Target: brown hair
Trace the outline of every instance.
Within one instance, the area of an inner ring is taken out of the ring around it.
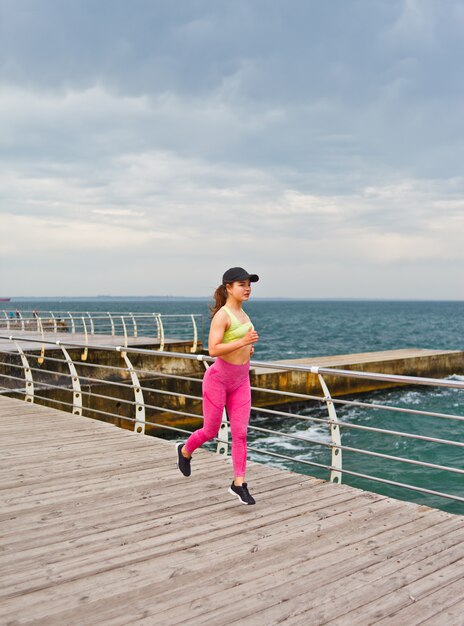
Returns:
[[[227,291],[225,285],[221,284],[215,291],[213,296],[214,300],[214,304],[209,307],[211,318],[218,312],[220,308],[226,304],[227,298]]]

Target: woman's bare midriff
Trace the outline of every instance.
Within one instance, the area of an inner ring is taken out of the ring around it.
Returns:
[[[239,348],[230,353],[226,355],[222,355],[220,358],[225,361],[231,364],[238,365],[243,365],[250,361],[251,355],[251,346],[247,345],[242,348]]]

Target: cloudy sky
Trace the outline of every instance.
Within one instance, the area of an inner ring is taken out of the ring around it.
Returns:
[[[464,2],[457,0],[130,0],[0,0],[0,296],[159,295],[209,296],[227,267],[239,265],[262,276],[254,291],[256,296],[464,299],[464,87],[462,61],[464,54]]]

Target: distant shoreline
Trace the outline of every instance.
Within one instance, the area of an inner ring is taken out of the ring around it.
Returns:
[[[102,302],[133,301],[211,301],[213,296],[104,296],[20,296],[16,297],[12,296],[9,303],[33,301],[97,301]],[[292,302],[429,302],[443,302],[464,303],[464,299],[433,299],[379,298],[343,298],[337,297],[329,298],[325,297],[317,298],[293,297],[265,297],[253,296],[252,301],[269,301]]]

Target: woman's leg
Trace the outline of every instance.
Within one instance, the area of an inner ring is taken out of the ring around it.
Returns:
[[[244,480],[246,469],[247,445],[247,432],[250,414],[251,400],[250,378],[247,376],[239,387],[229,394],[227,398],[226,405],[230,424],[232,439],[232,459],[234,470],[234,481],[236,485],[240,486]]]
[[[189,456],[199,447],[209,440],[213,439],[217,434],[221,424],[224,406],[226,399],[226,391],[225,387],[217,373],[211,366],[206,372],[203,379],[202,390],[203,394],[203,414],[204,420],[203,427],[192,433],[186,442],[184,447]]]

